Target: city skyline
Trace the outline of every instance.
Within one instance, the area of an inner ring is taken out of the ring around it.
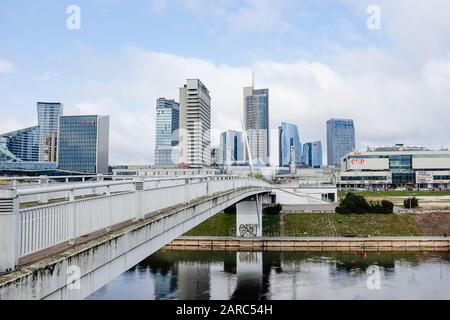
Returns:
[[[189,77],[201,78],[213,94],[211,127],[219,132],[229,129],[241,130],[238,114],[242,109],[242,88],[250,84],[252,71],[256,74],[256,87],[271,89],[271,108],[270,127],[276,129],[282,121],[289,121],[300,126],[304,141],[326,140],[322,124],[331,117],[353,118],[359,126],[357,148],[363,151],[367,146],[390,145],[396,143],[426,146],[433,149],[449,146],[445,119],[449,117],[450,67],[449,53],[450,25],[445,14],[450,4],[436,0],[442,11],[418,1],[378,1],[382,14],[381,30],[370,30],[366,26],[368,1],[338,1],[328,7],[322,2],[273,4],[266,1],[235,3],[217,3],[198,1],[189,4],[160,1],[138,1],[126,6],[120,3],[79,1],[82,17],[80,30],[67,30],[67,4],[52,4],[45,0],[38,4],[27,1],[4,1],[0,6],[0,43],[3,49],[0,55],[0,89],[3,99],[0,111],[3,133],[35,125],[33,107],[37,101],[62,101],[68,114],[111,114],[111,164],[131,163],[144,164],[154,162],[154,128],[150,124],[155,122],[154,102],[159,96],[178,97],[177,86]],[[276,132],[271,138],[271,164],[278,163]],[[410,25],[410,16],[421,16],[421,25]],[[188,37],[192,32],[198,32],[200,41]],[[218,135],[213,135],[213,145],[219,145]],[[263,19],[268,11],[272,13],[270,21]],[[191,22],[190,28],[183,28],[187,20]],[[32,18],[39,11],[42,19]],[[119,21],[132,21],[125,25]],[[48,42],[36,41],[45,38]],[[142,136],[149,138],[141,142]]]

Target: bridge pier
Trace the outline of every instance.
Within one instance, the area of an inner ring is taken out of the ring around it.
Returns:
[[[19,229],[19,212],[17,191],[13,189],[3,189],[0,185],[0,261],[0,273],[10,272],[15,270],[18,264],[18,236],[17,232]]]
[[[255,195],[236,204],[236,231],[238,237],[262,237],[262,204],[263,200],[261,195]]]

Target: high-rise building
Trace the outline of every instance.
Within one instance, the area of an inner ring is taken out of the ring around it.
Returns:
[[[181,162],[186,165],[197,168],[210,165],[211,161],[211,139],[210,135],[211,125],[211,100],[208,89],[199,79],[188,79],[186,84],[180,89],[180,152]]]
[[[84,115],[80,116],[60,116],[58,147],[58,156],[59,168],[64,170],[82,173],[101,174],[107,174],[109,170],[109,116],[89,115]]]
[[[244,87],[244,123],[251,155],[246,154],[246,158],[249,162],[251,158],[254,165],[264,166],[269,164],[270,160],[269,121],[269,89],[255,89],[252,87]]]
[[[327,122],[327,162],[329,166],[340,166],[341,158],[350,152],[354,151],[356,146],[355,139],[355,129],[353,120],[343,119],[332,119]]]
[[[211,150],[211,165],[212,167],[216,167],[219,166],[219,158],[220,148],[218,147],[212,147]]]
[[[38,126],[36,126],[0,135],[3,139],[3,150],[8,150],[10,154],[14,155],[14,158],[11,158],[11,155],[5,156],[3,161],[14,161],[37,162],[39,159],[39,142],[38,138],[39,130]]]
[[[302,147],[300,140],[297,125],[287,123],[283,123],[279,128],[279,163],[280,167],[286,167],[290,166],[291,162],[291,147],[295,148],[294,149],[295,159],[294,161],[296,165],[301,165]]]
[[[312,168],[318,168],[322,167],[323,163],[322,154],[322,148],[321,141],[317,141],[315,142],[305,143],[303,147],[302,162],[305,165]]]
[[[219,164],[223,166],[228,166],[233,165],[244,164],[245,161],[244,156],[244,145],[242,132],[231,130],[229,130],[222,133],[220,137],[219,158]]]
[[[156,130],[155,135],[156,139],[155,150],[155,166],[170,166],[177,165],[179,161],[175,157],[174,147],[178,146],[179,140],[178,132],[179,126],[179,104],[173,100],[169,100],[164,98],[160,98],[157,100],[156,111]]]
[[[59,122],[59,118],[63,113],[63,106],[61,103],[37,102],[38,121],[39,131],[38,135],[39,143],[39,161],[45,162],[50,161],[49,154],[45,152],[46,148],[46,139],[51,135],[55,133],[58,134]]]

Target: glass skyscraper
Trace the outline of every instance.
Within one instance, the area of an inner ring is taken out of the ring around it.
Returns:
[[[255,89],[252,87],[246,87],[244,90],[244,123],[246,132],[248,139],[249,148],[251,153],[251,158],[247,153],[247,157],[248,162],[252,158],[254,166],[255,165],[265,166],[269,164],[270,156],[270,143],[269,138],[270,134],[269,129],[269,89]]]
[[[3,139],[3,150],[7,150],[15,156],[12,159],[10,154],[8,157],[4,151],[5,155],[3,158],[3,161],[16,161],[37,162],[39,159],[39,126],[19,130],[1,135],[0,135]]]
[[[332,119],[327,122],[327,162],[329,166],[340,166],[341,158],[346,155],[346,154],[355,150],[356,143],[355,142],[355,131],[354,124],[353,120],[345,119]]]
[[[303,147],[302,162],[304,164],[312,168],[318,168],[322,167],[323,163],[322,154],[322,146],[320,141],[315,142],[305,143]]]
[[[294,152],[295,158],[294,160],[296,165],[301,165],[302,147],[297,126],[293,124],[283,123],[279,128],[279,167],[288,167],[291,163],[291,147],[294,147]]]
[[[156,113],[156,131],[155,136],[156,140],[155,149],[155,166],[172,166],[178,164],[177,159],[173,159],[173,153],[174,147],[178,145],[179,141],[178,131],[179,127],[179,104],[173,100],[168,100],[164,98],[160,98],[157,100]]]
[[[230,130],[221,133],[220,139],[219,156],[219,165],[232,165],[243,164],[245,160],[244,157],[244,147],[243,136],[242,132]]]
[[[60,116],[58,147],[58,160],[60,169],[78,173],[103,174],[108,174],[109,164],[109,116],[87,115],[82,116]]]
[[[49,149],[46,146],[46,141],[50,135],[57,135],[59,127],[59,118],[63,113],[63,106],[61,103],[37,102],[38,122],[39,130],[38,134],[39,144],[39,161],[44,161],[42,162],[50,161],[50,155],[45,151]]]

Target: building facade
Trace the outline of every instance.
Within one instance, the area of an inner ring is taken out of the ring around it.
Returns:
[[[255,166],[266,166],[270,164],[270,142],[269,138],[270,134],[269,125],[269,89],[255,89],[252,87],[244,87],[244,123],[251,155],[246,154],[246,160],[250,161],[251,158]]]
[[[313,142],[305,143],[303,147],[302,160],[302,164],[303,164],[311,168],[321,168],[323,164],[322,153],[322,145],[320,141],[315,141],[317,142]]]
[[[238,165],[242,165],[245,163],[244,154],[244,147],[243,136],[242,132],[231,130],[229,130],[222,133],[220,137],[219,158],[219,165],[223,166]]]
[[[8,156],[4,156],[2,161],[14,161],[37,162],[39,159],[39,126],[19,130],[1,135],[0,137],[3,138],[3,150],[8,150],[10,154],[14,155],[14,157]]]
[[[46,139],[53,134],[58,134],[59,124],[59,117],[63,115],[63,106],[61,103],[39,102],[37,103],[38,123],[39,131],[38,135],[39,143],[39,161],[44,162],[51,161],[49,152],[46,153]]]
[[[300,165],[302,156],[302,147],[297,126],[293,124],[283,123],[279,128],[279,167],[286,167],[290,166],[292,161],[296,165]],[[294,153],[294,157],[291,156],[292,148]]]
[[[356,146],[355,139],[355,129],[353,120],[345,119],[332,119],[327,122],[327,160],[328,166],[339,166],[341,162],[341,158],[350,152],[354,151]]]
[[[155,154],[155,166],[170,166],[177,165],[179,162],[175,155],[174,148],[178,145],[179,141],[178,133],[179,127],[179,104],[173,100],[169,100],[164,98],[159,98],[157,101],[156,111]]]
[[[191,167],[197,168],[211,165],[211,100],[209,92],[205,85],[199,79],[188,79],[186,84],[180,90],[180,162]]]
[[[60,120],[58,144],[58,160],[60,169],[78,173],[103,174],[107,174],[109,170],[109,116],[88,115],[82,116],[61,116]]]
[[[341,167],[342,171],[337,174],[337,183],[340,188],[361,188],[380,189],[406,187],[410,188],[431,189],[450,189],[450,151],[446,150],[433,151],[422,148],[410,148],[402,146],[387,149],[383,148],[371,149],[365,152],[352,152],[348,154],[343,158]]]

